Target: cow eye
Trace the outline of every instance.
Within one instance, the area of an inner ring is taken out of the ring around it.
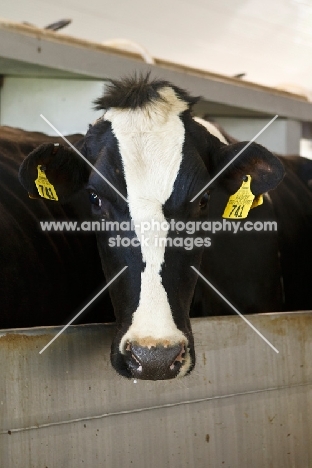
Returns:
[[[203,210],[207,207],[210,197],[210,192],[206,192],[202,197],[200,200],[199,205],[201,210]]]
[[[100,208],[102,204],[101,198],[97,195],[97,193],[93,191],[89,191],[89,199],[91,203],[92,204]]]

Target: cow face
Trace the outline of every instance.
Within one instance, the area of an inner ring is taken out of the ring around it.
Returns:
[[[189,318],[189,312],[197,278],[192,266],[199,268],[206,240],[201,238],[192,249],[186,248],[185,234],[176,228],[176,222],[200,221],[208,218],[208,192],[197,195],[209,181],[241,148],[242,144],[226,146],[191,118],[190,109],[195,100],[180,89],[166,82],[158,81],[150,82],[146,78],[114,82],[105,96],[97,101],[97,107],[104,110],[104,116],[91,127],[78,149],[93,166],[92,170],[73,150],[62,147],[55,151],[51,145],[44,145],[30,155],[21,167],[20,178],[28,192],[35,194],[34,182],[38,164],[43,164],[48,178],[54,186],[61,201],[83,186],[89,191],[93,219],[112,228],[97,233],[98,246],[107,282],[124,267],[128,269],[109,287],[117,322],[117,333],[112,345],[111,361],[115,369],[123,376],[154,380],[167,379],[183,376],[190,372],[195,363],[194,345]],[[277,159],[262,147],[253,144],[221,178],[231,194],[236,191],[246,174],[252,174],[252,190],[255,196],[276,186],[283,176],[283,168]],[[191,237],[200,235],[194,232]]]

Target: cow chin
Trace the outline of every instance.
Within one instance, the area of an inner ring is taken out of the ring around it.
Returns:
[[[164,339],[158,340],[151,337],[142,337],[130,338],[129,333],[124,334],[118,333],[112,343],[111,362],[117,373],[127,378],[146,380],[165,380],[183,377],[191,372],[195,364],[195,357],[192,333],[187,332],[188,338],[181,333],[182,338],[178,341],[171,339]]]

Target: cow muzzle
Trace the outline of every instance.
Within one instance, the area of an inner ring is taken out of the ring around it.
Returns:
[[[181,343],[174,345],[170,345],[166,346],[162,345],[150,346],[143,346],[136,342],[127,341],[123,357],[127,368],[134,378],[146,380],[161,380],[172,379],[186,374],[190,367],[189,351],[186,347],[185,343]]]

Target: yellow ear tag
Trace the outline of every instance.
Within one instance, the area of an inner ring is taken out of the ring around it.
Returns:
[[[241,218],[246,218],[252,206],[255,197],[252,193],[250,188],[251,180],[251,176],[247,174],[247,180],[242,182],[242,184],[238,191],[234,194],[230,196],[229,200],[222,216],[224,218],[234,219]]]
[[[263,204],[263,195],[259,195],[257,196],[256,196],[251,206],[251,209],[255,208]]]
[[[49,182],[43,169],[42,170],[42,166],[38,165],[37,167],[38,173],[38,178],[35,180],[35,184],[38,190],[40,196],[46,199],[51,200],[58,201],[58,197],[55,190],[53,185]]]

